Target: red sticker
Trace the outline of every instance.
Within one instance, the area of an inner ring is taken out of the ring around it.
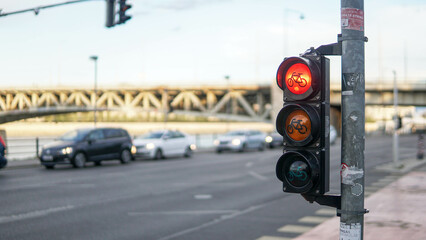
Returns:
[[[364,13],[362,10],[354,8],[343,8],[341,11],[341,25],[342,29],[349,29],[353,30],[364,31]]]

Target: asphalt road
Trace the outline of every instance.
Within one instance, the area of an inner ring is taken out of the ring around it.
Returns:
[[[74,169],[69,166],[61,166],[49,171],[41,167],[4,170],[0,171],[0,239],[186,239],[257,239],[263,236],[294,237],[301,233],[293,232],[277,231],[284,226],[298,223],[303,226],[312,227],[312,222],[299,223],[308,216],[314,216],[321,209],[333,209],[315,204],[310,204],[297,194],[288,194],[281,191],[281,182],[275,178],[275,164],[282,152],[278,148],[261,152],[255,151],[240,153],[195,153],[192,158],[174,158],[158,161],[139,160],[123,166],[118,161],[108,162],[99,167],[89,165],[83,169]],[[365,163],[366,167],[366,187],[389,174],[376,171],[375,166],[392,161],[392,137],[376,137],[366,139]],[[331,150],[331,192],[338,193],[340,188],[339,178],[340,146],[334,145]],[[416,154],[416,136],[402,136],[400,140],[400,150],[401,158],[414,158]]]

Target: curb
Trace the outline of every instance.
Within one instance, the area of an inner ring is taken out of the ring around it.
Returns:
[[[404,160],[400,160],[396,166],[394,162],[392,162],[384,164],[378,166],[377,165],[375,169],[379,171],[393,173],[405,174],[413,170],[414,169],[426,164],[426,160],[412,159],[406,159]]]

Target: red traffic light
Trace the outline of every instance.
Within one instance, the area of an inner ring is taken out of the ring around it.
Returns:
[[[279,87],[285,91],[284,95],[291,99],[296,100],[303,100],[308,98],[312,96],[318,92],[319,87],[321,83],[319,67],[309,59],[300,57],[291,57],[285,59],[280,65],[277,72],[277,83]]]

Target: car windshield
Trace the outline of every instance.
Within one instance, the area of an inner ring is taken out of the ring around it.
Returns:
[[[229,132],[226,134],[224,135],[229,136],[242,136],[246,134],[245,132],[241,131],[232,131],[234,132]]]
[[[79,141],[83,139],[90,131],[90,129],[82,129],[78,130],[74,130],[66,133],[59,138],[60,140],[67,141]]]
[[[158,139],[162,137],[163,133],[164,132],[150,132],[152,133],[148,133],[137,137],[137,139]]]

